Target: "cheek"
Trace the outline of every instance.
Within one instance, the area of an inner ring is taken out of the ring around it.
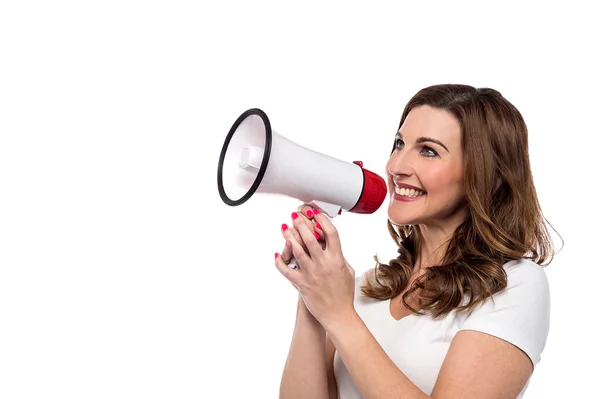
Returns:
[[[446,168],[444,169],[441,168],[437,169],[431,169],[421,176],[423,187],[429,192],[441,191],[450,192],[454,192],[462,189],[462,175],[454,171],[450,171]]]
[[[447,172],[446,174],[441,170],[434,170],[430,169],[425,173],[420,175],[421,182],[427,192],[434,192],[440,190],[444,190],[447,182]]]

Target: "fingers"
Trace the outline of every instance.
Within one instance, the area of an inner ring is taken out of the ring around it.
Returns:
[[[290,261],[293,255],[292,254],[292,248],[291,244],[287,239],[284,246],[283,250],[282,248],[281,256],[284,263],[289,264]]]
[[[309,255],[305,250],[298,240],[295,239],[294,235],[290,235],[289,239],[290,245],[292,249],[292,254],[299,264],[300,268],[305,267],[310,267],[311,259]],[[313,241],[317,242],[316,241],[313,236]]]
[[[306,215],[306,212],[309,210],[314,210],[314,209],[311,205],[305,204],[301,204],[297,209],[298,212],[304,214],[302,215]]]
[[[293,212],[291,216],[292,220],[291,226],[285,223],[281,225],[281,230],[286,242],[284,247],[279,255],[281,261],[290,268],[290,261],[294,258],[300,263],[304,254],[309,260],[312,255],[319,255],[326,246],[324,238],[325,233],[322,227],[316,220],[315,216],[319,214],[318,210],[308,205],[303,205],[299,207],[299,212]],[[298,252],[301,256],[295,256]]]
[[[324,238],[324,233],[319,223],[313,220],[314,214],[319,212],[318,209],[312,207],[312,206],[304,204],[298,207],[299,212],[295,212],[291,215],[293,220],[294,214],[298,214],[299,218],[305,220],[307,224],[310,228],[312,232],[317,232],[316,236],[322,249],[325,249],[326,245]],[[308,252],[308,249],[304,241],[304,239],[294,225],[291,226],[290,229],[297,241],[299,241],[305,250]]]
[[[307,220],[312,222],[312,230],[317,232],[320,238],[324,236],[323,231],[319,223],[313,219],[314,214],[319,213],[318,209],[315,208],[310,205],[304,204],[298,207],[298,213],[299,213],[306,217]],[[324,241],[322,246],[324,248]]]
[[[300,275],[295,270],[290,268],[283,260],[281,255],[275,252],[275,264],[280,273],[287,279],[295,286],[297,286],[299,282]]]
[[[304,245],[311,256],[318,256],[322,251],[322,247],[318,240],[321,236],[313,230],[313,226],[311,222],[305,217],[295,212],[291,214],[294,227],[299,233],[304,244]],[[310,210],[307,211],[309,217],[313,217],[313,212]]]
[[[341,248],[338,232],[328,216],[321,213],[315,209],[313,212],[313,219],[316,225],[317,223],[319,229],[322,233],[327,241],[327,245],[330,247]]]
[[[289,227],[285,222],[281,227],[282,233],[285,239],[289,241],[290,237],[294,237],[303,247],[306,251],[306,248],[304,244],[304,242],[299,232],[293,226]],[[286,257],[284,260],[288,260]],[[290,249],[291,251],[291,246]]]

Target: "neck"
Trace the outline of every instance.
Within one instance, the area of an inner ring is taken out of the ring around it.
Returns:
[[[452,235],[453,231],[443,230],[432,230],[421,224],[421,239],[419,252],[416,258],[415,271],[418,271],[441,263],[444,257],[450,239]]]
[[[447,251],[448,245],[453,234],[456,229],[464,219],[464,217],[456,217],[454,220],[448,221],[442,224],[433,225],[429,224],[419,224],[421,235],[420,248],[416,258],[415,267],[415,272],[423,271],[424,269],[441,264]],[[463,216],[465,215],[456,215]]]

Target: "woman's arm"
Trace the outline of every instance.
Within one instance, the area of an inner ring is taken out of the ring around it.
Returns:
[[[516,398],[524,386],[532,372],[532,365],[527,355],[515,346],[499,338],[478,331],[462,331],[458,333],[452,343],[443,364],[431,397],[424,393],[392,362],[357,314],[341,315],[335,322],[326,325],[327,331],[336,349],[364,399],[400,398],[405,399],[422,399],[426,398],[443,399],[457,398],[466,399],[499,399]]]
[[[299,294],[296,322],[292,340],[280,385],[280,399],[306,398],[317,399],[329,399],[328,376],[326,362],[326,332],[319,322],[315,319],[306,307]]]
[[[327,377],[329,393],[329,399],[338,399],[338,394],[337,383],[334,372],[334,358],[336,351],[335,347],[332,342],[328,334],[326,334],[326,359]]]

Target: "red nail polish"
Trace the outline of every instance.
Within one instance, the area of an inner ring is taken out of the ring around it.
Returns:
[[[286,231],[288,229],[288,225],[284,223],[281,227],[282,231]]]
[[[314,212],[314,216],[315,215],[321,214],[320,213],[318,209],[314,209],[313,214]]]
[[[309,210],[308,209],[306,213],[307,217],[312,218],[313,216],[313,211]]]
[[[294,220],[298,217],[298,213],[294,212],[291,214],[292,219]]]
[[[317,223],[315,224],[316,228],[317,228],[321,230],[323,230],[319,223]]]
[[[275,257],[274,255],[275,259],[278,258],[279,254],[280,253],[275,253]]]
[[[318,240],[320,238],[319,234],[315,231],[313,232],[316,239]]]

